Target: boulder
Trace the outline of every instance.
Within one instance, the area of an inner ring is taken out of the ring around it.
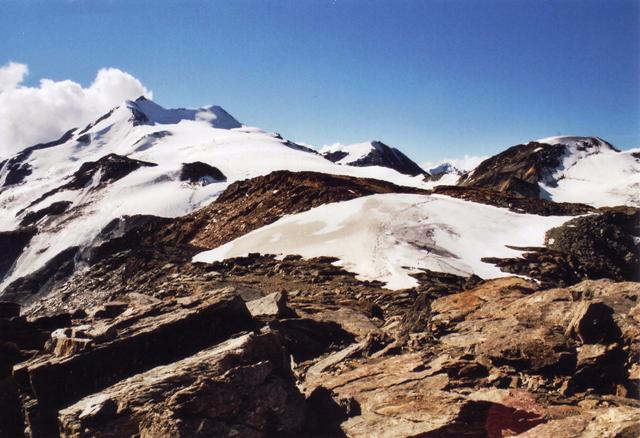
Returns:
[[[99,436],[104,437],[138,436],[148,438],[162,436],[182,437],[203,436],[231,436],[254,437],[291,435],[301,431],[305,418],[304,400],[294,383],[287,356],[276,336],[270,333],[243,335],[168,365],[158,367],[123,380],[60,411],[59,416],[61,437]]]
[[[143,372],[153,367],[173,362],[226,339],[234,333],[253,329],[255,324],[241,299],[230,288],[205,293],[199,297],[190,297],[129,309],[114,319],[97,322],[89,326],[56,332],[50,352],[46,352],[14,368],[14,376],[19,384],[25,417],[31,436],[50,436],[57,433],[56,415],[58,410],[132,375]]]

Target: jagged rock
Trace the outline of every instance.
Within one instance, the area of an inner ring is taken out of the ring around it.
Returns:
[[[227,341],[169,365],[161,366],[126,379],[94,395],[87,397],[60,411],[61,437],[97,436],[106,437],[134,436],[147,437],[235,436],[252,437],[289,435],[299,433],[305,420],[305,407],[303,398],[295,386],[286,354],[274,335],[269,333],[259,335],[249,334]]]
[[[572,285],[586,279],[610,278],[619,281],[640,281],[640,247],[635,241],[640,232],[640,209],[628,207],[598,209],[598,213],[572,219],[559,227],[553,228],[546,233],[546,248],[523,248],[527,251],[522,257],[505,259],[493,258],[484,258],[481,260],[498,265],[503,271],[527,276],[538,279],[547,287]]]
[[[339,325],[329,321],[323,322],[310,319],[298,318],[292,319],[292,318],[273,321],[269,323],[270,329],[280,337],[284,346],[290,353],[296,361],[300,362],[315,358],[332,350],[336,350],[343,346],[350,344],[354,339],[353,335],[347,332]]]
[[[275,292],[259,299],[248,301],[246,304],[248,309],[252,316],[257,317],[262,317],[283,318],[295,316],[295,313],[287,305],[287,294],[280,292]]]
[[[15,303],[1,302],[2,315],[0,315],[0,437],[18,437],[23,436],[24,425],[23,423],[17,383],[11,374],[14,365],[31,357],[39,350],[43,348],[51,332],[59,327],[69,326],[71,322],[68,314],[64,314],[30,320],[23,316],[19,316],[21,307]]]
[[[349,418],[361,414],[360,406],[354,398],[341,398],[332,391],[320,386],[315,388],[306,400],[308,409],[307,423],[305,427],[306,431],[313,431],[314,435],[329,436],[342,436],[344,435],[340,429],[340,424]]]
[[[576,338],[584,344],[588,344],[601,343],[617,339],[620,335],[620,330],[615,324],[612,318],[613,310],[605,304],[600,302],[581,302],[574,311],[570,322],[566,330],[566,335]]]
[[[14,368],[14,375],[19,384],[27,423],[32,437],[47,436],[56,433],[56,419],[57,411],[85,396],[96,392],[122,379],[150,368],[177,360],[223,340],[240,331],[253,329],[254,322],[240,298],[229,289],[209,292],[200,297],[187,298],[128,310],[115,319],[92,325],[90,329],[81,329],[82,338],[72,338],[75,334],[71,330],[69,341],[64,340],[65,332],[58,332],[55,352],[42,354]]]
[[[545,181],[549,176],[549,172],[555,169],[560,165],[562,157],[565,152],[564,148],[542,143],[531,142],[525,145],[516,145],[482,162],[469,174],[461,179],[458,185],[489,188],[499,191],[515,193],[527,197],[539,198],[540,193],[538,181]]]
[[[202,162],[195,162],[191,163],[183,163],[179,180],[186,181],[195,184],[207,185],[216,182],[226,181],[226,176],[217,168]]]
[[[113,318],[119,315],[125,311],[128,307],[128,303],[119,301],[112,301],[104,303],[100,306],[89,311],[88,315],[92,317],[97,319],[104,318]]]

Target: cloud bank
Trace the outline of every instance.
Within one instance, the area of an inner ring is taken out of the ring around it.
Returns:
[[[82,127],[127,99],[133,99],[142,95],[152,99],[152,93],[138,79],[127,73],[115,68],[104,68],[99,70],[93,82],[87,88],[70,80],[56,81],[48,79],[41,79],[37,87],[30,87],[21,85],[28,74],[28,65],[10,62],[0,67],[0,160],[34,144],[55,140],[68,130],[75,127]]]

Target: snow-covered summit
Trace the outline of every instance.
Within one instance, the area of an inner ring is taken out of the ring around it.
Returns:
[[[612,145],[599,137],[581,136],[553,136],[536,140],[533,142],[551,145],[562,145],[579,148],[592,148],[617,150]]]
[[[320,153],[329,160],[337,164],[361,167],[372,166],[379,166],[393,169],[401,173],[413,176],[421,175],[426,173],[422,168],[397,149],[387,145],[379,141],[374,140],[356,144],[346,145],[338,143],[326,146],[320,149]]]
[[[200,121],[204,121],[210,123],[213,127],[221,129],[228,129],[239,128],[243,125],[221,107],[213,105],[195,109],[175,108],[177,109],[167,109],[142,96],[134,101],[126,101],[126,107],[143,120],[146,119],[145,123],[156,124],[176,124],[183,120]]]

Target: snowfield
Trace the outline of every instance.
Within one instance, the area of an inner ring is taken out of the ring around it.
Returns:
[[[417,286],[417,281],[409,275],[423,269],[465,276],[475,274],[483,278],[510,276],[491,264],[479,261],[483,257],[515,257],[522,253],[505,246],[542,246],[546,230],[560,225],[572,217],[546,217],[514,213],[506,209],[464,201],[440,195],[418,195],[384,194],[324,205],[302,213],[288,216],[215,249],[197,254],[193,260],[200,262],[214,262],[255,252],[280,255],[299,254],[306,258],[321,256],[332,256],[340,259],[339,264],[347,270],[356,273],[361,280],[378,280],[384,282],[387,288],[395,290]]]
[[[558,202],[573,202],[584,203],[596,207],[626,205],[640,207],[640,160],[633,156],[633,150],[617,152],[608,143],[597,137],[560,136],[541,139],[535,142],[553,145],[563,144],[567,146],[567,151],[562,163],[552,175],[557,185],[539,183],[543,193],[547,194],[545,198]]]

